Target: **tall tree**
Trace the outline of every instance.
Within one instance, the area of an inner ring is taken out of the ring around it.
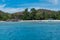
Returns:
[[[31,12],[31,19],[34,20],[37,12],[35,8],[32,8],[30,12]]]
[[[57,19],[60,20],[60,11],[58,11],[57,15]]]
[[[24,20],[28,20],[29,18],[29,14],[28,9],[27,7],[23,13],[24,14],[23,17]]]

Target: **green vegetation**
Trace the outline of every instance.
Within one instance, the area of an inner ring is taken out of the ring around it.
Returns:
[[[32,8],[29,12],[27,7],[23,12],[18,12],[10,14],[11,13],[7,13],[0,11],[0,21],[4,21],[13,19],[26,20],[60,20],[60,11],[55,11],[43,9],[39,9],[37,10],[34,8]]]

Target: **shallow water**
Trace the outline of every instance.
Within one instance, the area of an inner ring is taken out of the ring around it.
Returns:
[[[48,23],[40,22],[1,22],[0,25],[0,40],[60,40],[60,21],[59,23],[57,22],[58,23],[54,22],[56,23],[50,22],[51,23],[46,22]]]

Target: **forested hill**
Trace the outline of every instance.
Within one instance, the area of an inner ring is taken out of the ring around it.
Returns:
[[[54,11],[45,9],[41,9],[35,10],[37,9],[33,8],[29,11],[28,11],[27,7],[23,12],[18,12],[10,14],[11,13],[6,13],[2,11],[0,11],[0,20],[6,21],[7,20],[15,19],[24,20],[60,20],[60,11]]]

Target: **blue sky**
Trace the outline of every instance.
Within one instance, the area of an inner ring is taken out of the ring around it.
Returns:
[[[1,11],[12,13],[22,11],[26,8],[31,9],[32,8],[41,9],[45,9],[56,10],[60,10],[60,0],[0,0],[0,10],[3,10]]]

